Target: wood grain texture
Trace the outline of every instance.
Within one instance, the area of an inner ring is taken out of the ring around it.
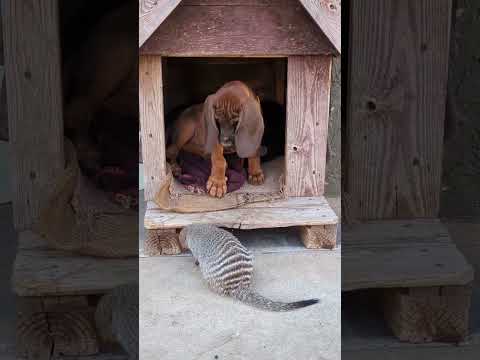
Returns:
[[[15,262],[12,283],[14,292],[20,296],[49,296],[102,294],[117,286],[132,281],[136,281],[138,277],[138,258],[113,259],[85,256],[78,256],[65,251],[47,249],[44,241],[30,231],[26,231],[19,234],[19,248]]]
[[[287,196],[319,196],[324,194],[325,171],[327,142],[329,111],[331,56],[317,56],[301,57],[288,57],[287,86],[287,123],[286,146],[286,174],[285,183]]]
[[[144,254],[148,256],[169,255],[180,254],[181,250],[176,229],[152,230],[147,229],[146,234],[144,246]]]
[[[14,222],[17,229],[23,229],[29,226],[36,217],[41,204],[43,195],[48,194],[52,180],[58,176],[63,168],[63,126],[62,99],[58,6],[58,0],[48,0],[39,2],[34,0],[18,1],[9,1],[3,0],[2,4],[6,82],[8,102],[9,134],[11,147],[12,171]]]
[[[5,69],[3,65],[4,64],[0,64],[0,140],[7,141],[9,137],[8,132],[8,126],[7,105],[6,99],[5,78]],[[1,33],[0,36],[1,39]]]
[[[333,249],[336,245],[337,229],[337,225],[325,225],[321,226],[304,226],[299,228],[300,232],[300,238],[306,248],[313,249],[318,249],[322,248],[327,249]]]
[[[263,202],[248,204],[236,209],[222,210],[218,211],[183,214],[170,212],[158,209],[153,203],[149,203],[144,220],[144,224],[147,229],[159,229],[180,228],[192,224],[214,224],[230,228],[249,229],[299,226],[306,225],[319,225],[336,224],[339,220],[327,202],[324,197],[311,197],[309,198],[293,198],[286,200],[278,200],[270,202]]]
[[[53,359],[61,355],[69,356],[90,355],[97,354],[99,350],[95,327],[93,321],[93,308],[89,306],[86,297],[65,297],[61,298],[55,297],[18,298],[17,313],[17,354],[32,359]]]
[[[166,174],[165,139],[162,70],[162,59],[158,56],[141,56],[139,64],[139,92],[141,135],[142,137],[142,154],[144,167],[145,199],[149,200],[153,199],[155,195],[165,180]]]
[[[236,6],[240,5],[256,6],[254,7],[261,6],[271,6],[276,5],[278,6],[286,3],[290,0],[183,0],[181,5],[200,6],[220,6],[218,5],[227,6]]]
[[[346,191],[351,198],[352,214],[359,219],[372,219],[434,217],[438,215],[440,186],[442,171],[442,156],[448,59],[451,1],[421,0],[417,1],[373,0],[373,1],[351,1],[350,33],[349,98],[347,109]]]
[[[395,335],[401,341],[416,343],[441,342],[450,342],[457,343],[465,340],[469,332],[469,317],[472,288],[468,286],[451,286],[385,290],[383,298],[383,311],[388,325]]]
[[[182,0],[139,0],[139,46],[140,48],[143,44],[162,23]]]
[[[378,221],[352,225],[342,228],[342,291],[372,288],[419,287],[457,285],[465,285],[473,280],[473,269],[452,241],[445,226],[435,219],[413,221],[409,220],[387,221]]]
[[[182,4],[172,13],[143,45],[140,53],[168,56],[236,56],[240,57],[251,56],[278,56],[312,54],[332,54],[337,52],[321,30],[298,1],[294,0],[283,0],[278,4],[270,6],[229,5],[207,6],[193,6]]]
[[[3,41],[3,31],[1,7],[0,5],[0,140],[8,140],[8,126],[7,107],[5,86],[4,84],[5,82],[4,55],[3,48],[4,50]]]
[[[341,0],[300,0],[301,3],[324,33],[334,47],[337,53],[341,53]]]

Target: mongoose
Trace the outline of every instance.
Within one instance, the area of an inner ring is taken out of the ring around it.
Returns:
[[[234,235],[227,231],[212,225],[191,225],[182,229],[179,235],[180,246],[184,250],[189,249],[193,256],[211,290],[222,295],[230,296],[254,307],[269,311],[290,311],[318,303],[319,299],[313,299],[287,303],[274,301],[266,298],[253,291],[250,286],[253,272],[253,255],[240,242]]]

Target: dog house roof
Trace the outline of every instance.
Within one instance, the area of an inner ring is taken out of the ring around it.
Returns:
[[[327,53],[337,55],[341,53],[341,17],[340,0],[298,0],[316,25],[324,35],[323,39],[319,39],[318,34],[316,37],[311,28],[316,26],[313,24],[305,30],[301,27],[305,22],[297,21],[298,18],[292,18],[291,21],[302,23],[293,29],[301,29],[301,36],[306,36],[305,43],[312,43],[312,39],[319,44],[316,48],[311,46],[311,50],[305,48],[299,50],[300,53],[304,52],[306,56],[310,50],[313,53]],[[213,5],[222,6],[226,9],[234,4],[243,5],[253,5],[256,1],[237,1],[233,4],[222,1],[206,0],[202,1],[196,0],[141,0],[139,12],[139,47],[141,47],[147,42],[147,48],[153,47],[148,40],[182,1],[186,5]],[[275,6],[275,1],[269,0],[258,0],[259,5],[270,6],[270,11],[281,11],[281,2]],[[201,23],[200,17],[195,15],[198,11],[191,11],[189,17],[197,17],[196,21]],[[199,26],[194,29],[199,32],[212,29],[211,28],[201,29]],[[283,34],[278,34],[277,39],[285,38],[285,33]],[[167,36],[171,38],[175,31],[169,31]],[[287,14],[292,12],[284,12],[281,16],[282,19]],[[180,17],[177,21],[182,21],[188,17]],[[220,13],[218,21],[221,21],[222,13]],[[279,0],[284,2],[288,5],[288,0]],[[157,44],[166,42],[162,38],[163,42],[157,41]],[[289,46],[287,41],[283,45]],[[247,11],[244,6],[242,11]],[[279,24],[275,24],[277,30]],[[288,24],[289,31],[291,24]],[[296,41],[291,39],[293,44]],[[176,38],[172,42],[180,39]],[[174,25],[180,25],[178,22]]]

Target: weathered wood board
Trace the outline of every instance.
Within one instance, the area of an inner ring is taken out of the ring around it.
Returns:
[[[148,38],[151,34],[166,18],[170,13],[182,0],[139,0],[139,46],[141,46]]]
[[[339,54],[341,51],[341,0],[335,0],[321,1],[315,0],[300,0],[300,2],[305,8],[314,20],[322,29],[326,36],[334,46]]]
[[[65,297],[22,297],[17,299],[16,350],[18,356],[25,356],[29,359],[55,359],[62,355],[71,356],[84,355],[93,355],[99,353],[99,346],[94,321],[94,314],[95,308],[88,303],[87,296],[67,296]]]
[[[438,221],[439,220],[418,220],[414,221],[404,220],[370,222],[363,224],[350,225],[342,229],[342,291],[372,288],[420,287],[456,285],[465,285],[473,280],[473,270],[464,257],[452,242],[445,226]]]
[[[59,29],[58,0],[37,1],[33,0],[23,1],[2,1],[6,86],[8,102],[9,133],[11,146],[13,198],[14,224],[20,230],[30,226],[37,216],[44,195],[48,194],[51,189],[51,181],[60,175],[64,165],[63,149],[64,145],[63,130],[62,96]]]
[[[138,280],[138,258],[112,259],[77,255],[63,251],[48,249],[43,240],[29,230],[19,233],[19,247],[15,261],[12,282],[14,292],[20,296],[51,296],[99,294],[104,293],[119,285]]]
[[[220,5],[206,6],[200,6],[181,3],[167,18],[141,47],[141,53],[168,56],[276,56],[326,54],[337,54],[336,50],[303,6],[296,0],[276,0],[262,6],[255,6],[224,2]]]
[[[442,157],[446,94],[447,86],[451,1],[421,0],[417,1],[374,0],[370,1],[352,1],[350,10],[349,97],[347,108],[346,191],[351,198],[352,216],[358,219],[373,219],[433,217],[438,216],[440,187],[442,175]]]
[[[144,166],[144,172],[147,176],[144,177],[145,187],[145,199],[150,200],[154,198],[156,192],[164,181],[166,176],[165,138],[164,119],[163,89],[162,68],[162,59],[158,56],[140,56],[139,69],[139,91],[141,135],[142,139],[142,158]]]
[[[326,56],[288,57],[287,84],[287,115],[286,154],[286,176],[285,183],[287,196],[321,196],[324,192],[326,155],[327,145],[330,93],[331,57]]]
[[[214,224],[230,228],[245,229],[283,227],[311,225],[335,225],[339,220],[324,197],[305,197],[303,198],[292,198],[285,200],[278,200],[270,202],[261,202],[244,205],[240,208],[220,211],[182,214],[164,211],[156,208],[155,203],[149,203],[144,220],[145,229],[159,229],[180,228],[192,224]]]
[[[300,238],[306,248],[313,249],[317,249],[321,248],[328,249],[333,249],[336,245],[337,234],[338,230],[336,225],[321,225],[319,226],[303,226],[299,227],[300,234]]]

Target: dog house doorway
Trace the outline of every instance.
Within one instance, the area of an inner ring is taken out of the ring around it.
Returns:
[[[163,97],[165,120],[165,147],[170,144],[173,124],[183,110],[191,105],[203,103],[208,95],[215,93],[221,86],[230,81],[240,80],[250,87],[260,100],[265,127],[261,151],[262,155],[261,159],[265,180],[262,185],[252,185],[246,181],[237,189],[229,194],[249,194],[251,202],[256,201],[280,198],[283,193],[285,165],[285,145],[286,111],[285,113],[287,63],[286,58],[190,58],[168,57],[163,59],[162,64]],[[193,193],[200,194],[207,196],[202,186],[186,185],[182,177],[177,177],[170,186],[171,195],[177,197]]]

